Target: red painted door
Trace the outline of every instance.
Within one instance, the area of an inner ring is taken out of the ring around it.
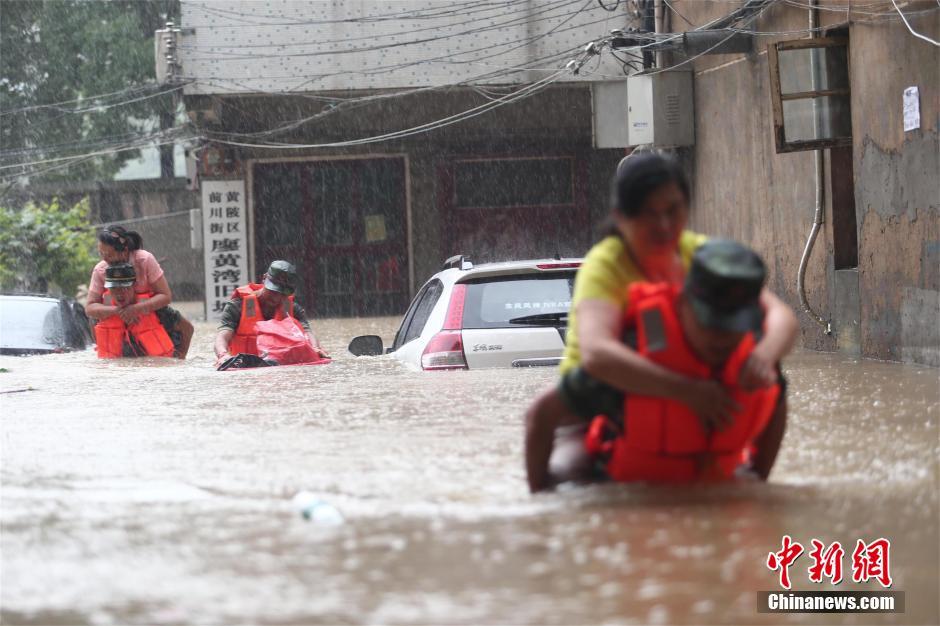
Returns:
[[[401,313],[407,305],[408,295],[405,170],[402,158],[372,158],[277,164],[281,169],[280,175],[289,179],[291,184],[274,185],[282,192],[280,199],[271,198],[268,205],[282,205],[262,215],[260,202],[256,214],[259,237],[259,256],[289,252],[304,269],[305,296],[301,300],[312,316],[322,317],[384,315]],[[293,232],[289,223],[265,227],[266,222],[276,222],[278,218],[291,218],[299,232]],[[270,241],[263,238],[269,232],[279,236]],[[290,242],[287,248],[279,244],[284,238]],[[263,193],[255,183],[256,194]],[[287,204],[296,205],[298,209],[287,208]]]

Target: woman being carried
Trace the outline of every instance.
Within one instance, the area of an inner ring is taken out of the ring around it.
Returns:
[[[174,356],[181,359],[186,358],[194,330],[193,325],[176,310],[168,306],[172,300],[172,293],[162,269],[154,256],[142,248],[142,238],[138,233],[117,226],[103,229],[98,235],[98,250],[102,260],[93,269],[88,291],[87,315],[99,321],[117,315],[127,325],[133,324],[144,315],[153,311],[177,347]],[[134,289],[138,297],[135,302],[122,305],[113,302],[105,303],[105,272],[108,265],[128,263],[133,266],[136,276]]]
[[[596,415],[615,415],[623,409],[625,392],[679,401],[706,422],[724,423],[737,407],[729,391],[715,380],[690,378],[653,362],[628,345],[623,336],[630,286],[639,282],[681,285],[696,250],[707,240],[704,236],[685,230],[689,213],[689,181],[675,162],[658,154],[646,153],[629,156],[620,161],[614,178],[612,224],[608,234],[588,252],[575,280],[560,383],[539,396],[526,413],[526,470],[531,491],[549,488],[559,479],[548,471],[557,432],[573,435],[559,440],[571,444],[558,453],[583,456],[582,432]],[[771,386],[780,380],[779,361],[792,348],[798,329],[795,316],[787,305],[764,287],[758,300],[765,313],[763,334],[741,369],[738,382],[744,390]],[[782,392],[774,419],[757,442],[751,469],[766,480],[777,452],[785,424],[786,400]]]

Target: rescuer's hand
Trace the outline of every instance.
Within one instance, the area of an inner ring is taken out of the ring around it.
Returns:
[[[681,401],[685,404],[698,416],[706,430],[722,430],[731,424],[734,413],[740,410],[740,406],[734,401],[726,389],[716,382],[709,380],[697,380],[689,383],[683,391]]]
[[[126,324],[131,324],[136,323],[139,317],[145,313],[142,304],[139,303],[133,304],[118,309],[117,313]]]
[[[745,390],[750,391],[771,386],[777,381],[778,376],[775,362],[762,354],[756,347],[750,355],[744,365],[741,369],[739,375],[738,384]]]
[[[118,315],[121,309],[115,305],[103,305],[102,303],[100,310],[99,319],[105,319],[114,315]]]

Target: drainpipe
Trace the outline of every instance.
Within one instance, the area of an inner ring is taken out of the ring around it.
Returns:
[[[815,212],[813,225],[801,258],[797,278],[797,288],[801,305],[806,313],[830,335],[832,334],[831,324],[825,320],[813,310],[808,302],[805,291],[805,272],[813,248],[820,229],[824,221],[824,189],[823,172],[824,166],[822,150],[818,149],[814,151],[815,189]],[[819,82],[818,67],[818,53],[812,52],[811,71],[813,89],[817,91]],[[811,0],[811,7],[809,11],[809,21],[810,29],[818,28],[818,17],[817,0]],[[819,121],[818,114],[814,109],[814,131],[818,129]],[[811,36],[815,36],[815,31],[813,31]]]

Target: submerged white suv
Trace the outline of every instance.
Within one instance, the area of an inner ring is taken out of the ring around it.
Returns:
[[[529,260],[473,265],[466,257],[458,256],[447,259],[443,269],[426,282],[417,293],[403,318],[392,345],[384,351],[381,339],[374,335],[357,337],[349,344],[349,351],[356,355],[374,355],[386,352],[407,363],[425,370],[509,367],[554,366],[560,362],[564,345],[567,321],[575,274],[581,263],[579,259]]]

